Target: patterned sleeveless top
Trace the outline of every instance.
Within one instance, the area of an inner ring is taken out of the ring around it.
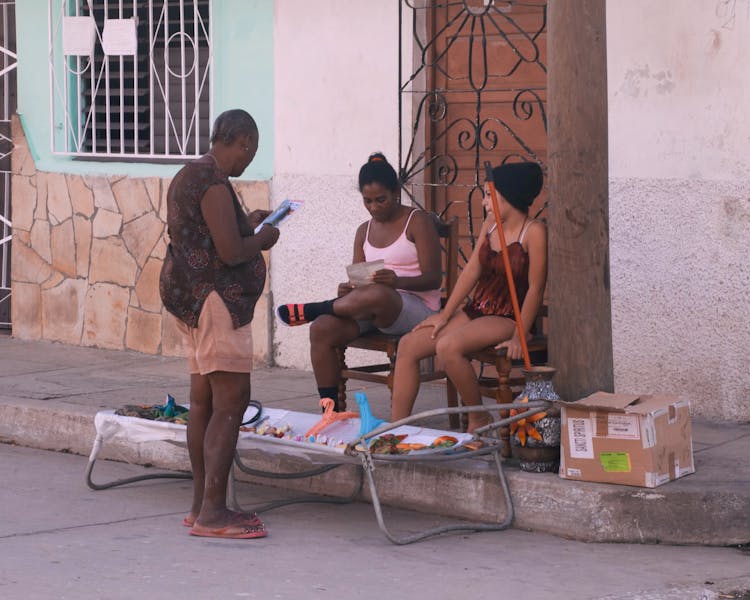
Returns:
[[[227,177],[221,174],[211,156],[205,156],[184,166],[177,174],[170,185],[167,197],[167,223],[170,240],[160,276],[160,295],[166,310],[191,327],[197,327],[204,301],[211,291],[216,291],[225,303],[236,329],[252,321],[256,303],[262,292],[265,283],[266,267],[262,254],[236,266],[227,265],[219,257],[201,211],[201,200],[210,186],[225,185],[232,197],[235,218],[242,236],[252,235],[252,230],[247,222],[246,215]]]

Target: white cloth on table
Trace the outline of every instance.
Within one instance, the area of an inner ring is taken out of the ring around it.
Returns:
[[[240,431],[236,448],[240,451],[254,449],[269,453],[299,456],[318,463],[360,462],[358,457],[345,454],[345,446],[360,436],[360,421],[357,417],[335,422],[321,432],[331,441],[329,446],[304,439],[299,441]],[[186,425],[119,415],[114,414],[114,409],[97,412],[95,419],[96,435],[102,442],[115,441],[130,443],[164,441],[186,445]],[[289,425],[291,438],[302,436],[320,420],[320,414],[298,412],[264,407],[261,415],[269,417],[262,424],[278,428]],[[439,436],[448,435],[458,439],[460,444],[471,439],[472,435],[405,425],[387,432],[397,435],[406,434],[408,442],[429,444]],[[249,420],[256,412],[255,407],[249,407],[242,421]]]

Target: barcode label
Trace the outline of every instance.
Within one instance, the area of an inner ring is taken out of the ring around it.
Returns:
[[[592,430],[591,420],[587,418],[568,418],[569,452],[571,458],[586,458],[593,459]]]
[[[606,437],[618,439],[640,440],[639,420],[637,415],[627,415],[610,413],[608,416],[608,433]]]

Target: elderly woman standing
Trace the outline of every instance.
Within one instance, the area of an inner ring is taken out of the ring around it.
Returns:
[[[175,316],[187,348],[190,377],[190,406],[187,440],[194,481],[194,493],[191,511],[183,521],[193,535],[206,537],[251,538],[266,536],[266,530],[256,515],[231,511],[226,504],[227,484],[242,417],[249,401],[252,360],[251,322],[256,303],[264,287],[266,268],[262,252],[272,247],[279,237],[279,230],[267,224],[254,236],[253,231],[269,212],[258,210],[246,215],[228,179],[242,174],[257,152],[259,137],[256,123],[246,111],[237,109],[224,112],[215,121],[209,153],[181,168],[169,186],[167,198],[167,223],[170,240],[160,279],[160,294],[166,309]]]

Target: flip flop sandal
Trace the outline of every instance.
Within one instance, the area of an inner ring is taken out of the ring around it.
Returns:
[[[304,304],[288,304],[277,307],[276,312],[277,317],[282,324],[292,327],[309,323],[304,314]],[[282,308],[285,308],[288,316],[285,319],[282,315]]]
[[[254,525],[248,524],[233,524],[219,528],[211,528],[196,524],[192,528],[189,533],[194,536],[205,537],[231,539],[249,539],[267,537],[267,532],[262,523]]]
[[[249,513],[233,511],[234,515],[238,518],[237,523],[242,524],[248,524],[253,525],[262,524],[256,512]],[[183,526],[192,528],[196,522],[196,517],[190,514],[183,518],[182,523]]]

